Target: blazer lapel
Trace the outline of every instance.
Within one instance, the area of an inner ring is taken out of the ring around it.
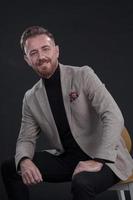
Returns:
[[[71,91],[72,75],[70,70],[68,70],[70,69],[66,67],[61,64],[59,64],[60,69],[61,83],[62,92],[64,105],[66,112],[67,117],[70,127],[71,125],[71,112],[70,103],[70,99],[69,95]]]
[[[49,103],[46,91],[44,86],[43,85],[43,81],[41,78],[40,82],[40,86],[38,90],[37,89],[36,97],[39,103],[41,108],[43,111],[45,117],[47,121],[53,129],[57,131],[56,125],[53,117],[51,109]]]

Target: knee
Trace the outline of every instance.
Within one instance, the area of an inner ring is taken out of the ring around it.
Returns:
[[[77,174],[73,177],[72,184],[72,189],[73,191],[86,190],[86,189],[91,191],[92,192],[93,191],[94,193],[94,188],[91,181],[90,181],[86,175],[86,172],[81,172]]]
[[[82,199],[94,199],[96,195],[95,191],[95,187],[91,180],[91,178],[89,178],[86,172],[81,172],[77,174],[73,177],[71,188],[71,192],[73,193],[74,197],[74,199],[79,200],[77,199],[81,199],[82,196]]]

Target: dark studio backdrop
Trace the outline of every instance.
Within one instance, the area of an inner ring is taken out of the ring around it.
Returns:
[[[92,67],[111,93],[121,109],[125,119],[125,123],[133,140],[133,123],[132,119],[133,113],[133,92],[132,88],[133,82],[133,62],[132,58],[133,50],[133,3],[129,1],[90,1],[81,0],[65,1],[63,5],[63,1],[45,1],[37,0],[36,2],[26,0],[28,1],[5,1],[1,2],[0,11],[0,96],[0,163],[9,157],[14,155],[16,139],[20,128],[21,112],[22,101],[24,94],[38,79],[37,75],[32,70],[24,61],[22,53],[19,44],[20,37],[25,28],[32,25],[41,25],[49,29],[55,36],[60,47],[60,62],[66,64],[82,66],[83,65],[88,65]],[[66,200],[71,199],[69,183],[63,184],[49,184],[45,183],[31,188],[31,199],[46,200],[59,199]],[[97,198],[100,199],[117,199],[115,192],[106,192]],[[7,198],[0,175],[0,200],[7,200]],[[40,142],[43,143],[43,137]],[[41,144],[39,144],[39,148],[41,148]]]

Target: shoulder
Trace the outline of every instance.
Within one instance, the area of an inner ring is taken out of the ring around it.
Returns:
[[[82,66],[78,66],[68,65],[61,64],[59,65],[61,69],[62,70],[67,72],[78,73],[83,74],[81,73],[85,74],[86,72],[89,73],[93,73],[94,72],[92,68],[93,67],[91,67],[87,65]]]
[[[69,75],[74,78],[75,77],[76,79],[80,79],[78,78],[85,80],[91,77],[95,74],[94,70],[92,69],[93,68],[87,65],[82,66],[78,66],[66,65],[60,64],[60,68],[61,72],[63,72],[62,74],[66,75],[64,76]]]

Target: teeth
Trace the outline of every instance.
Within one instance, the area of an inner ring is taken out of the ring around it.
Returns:
[[[39,62],[38,64],[40,65],[49,63],[49,61],[44,61],[46,62]]]

